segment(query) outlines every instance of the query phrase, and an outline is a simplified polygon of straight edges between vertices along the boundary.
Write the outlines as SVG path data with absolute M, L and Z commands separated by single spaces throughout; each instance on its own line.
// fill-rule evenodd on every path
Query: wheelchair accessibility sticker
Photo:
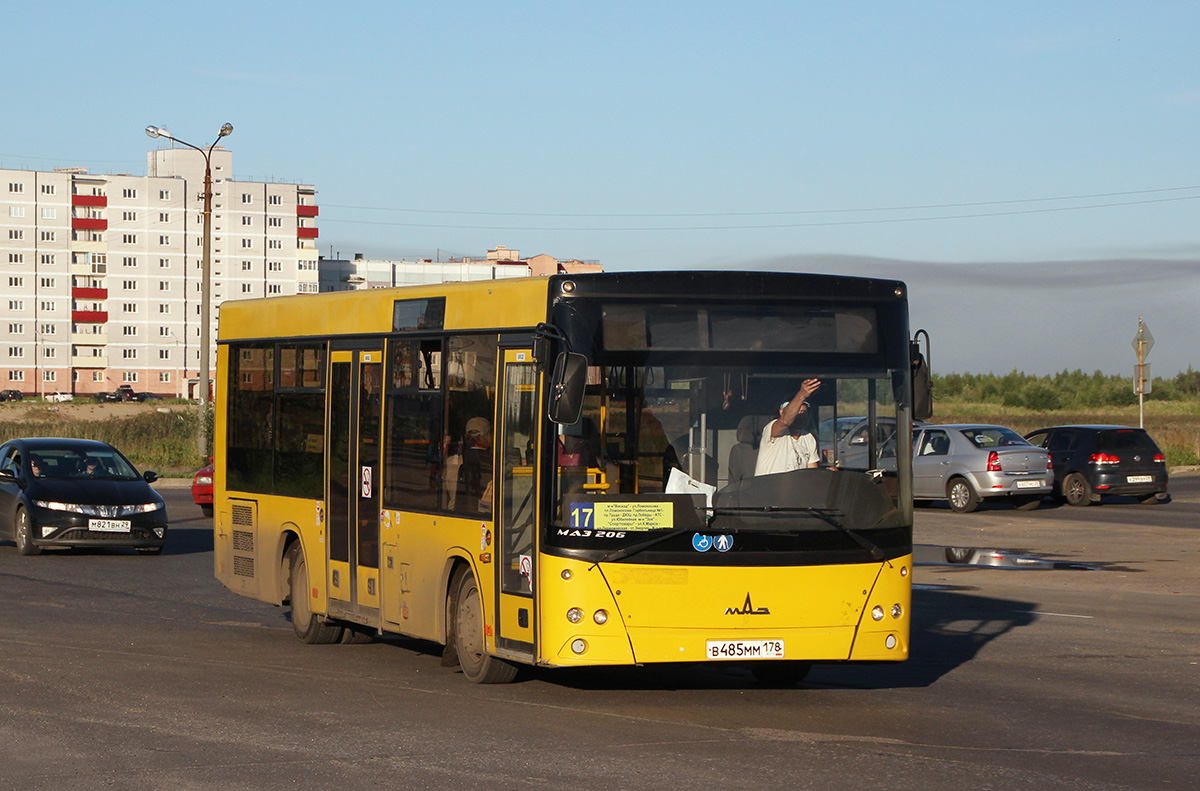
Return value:
M 692 544 L 694 549 L 699 552 L 703 552 L 707 551 L 711 548 L 715 548 L 718 552 L 725 552 L 732 548 L 733 544 L 733 537 L 729 535 L 723 535 L 711 536 L 697 533 L 692 536 Z

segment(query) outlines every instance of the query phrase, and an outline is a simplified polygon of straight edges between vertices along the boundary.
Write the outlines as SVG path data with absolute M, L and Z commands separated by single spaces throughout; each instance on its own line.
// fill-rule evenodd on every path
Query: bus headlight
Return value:
M 885 614 L 883 607 L 879 605 L 877 605 L 872 609 L 871 614 L 872 618 L 876 621 L 880 621 L 884 618 Z
M 593 619 L 597 625 L 602 625 L 606 623 L 608 619 L 608 613 L 604 610 L 601 609 L 596 611 L 593 616 Z
M 573 624 L 579 624 L 583 619 L 583 612 L 580 608 L 574 607 L 567 610 L 566 617 L 569 622 Z
M 891 616 L 895 619 L 899 619 L 903 614 L 903 610 L 902 606 L 898 603 L 892 605 L 891 612 Z
M 587 649 L 587 644 L 585 640 L 581 639 L 575 639 L 571 644 L 571 650 L 576 654 L 583 654 Z

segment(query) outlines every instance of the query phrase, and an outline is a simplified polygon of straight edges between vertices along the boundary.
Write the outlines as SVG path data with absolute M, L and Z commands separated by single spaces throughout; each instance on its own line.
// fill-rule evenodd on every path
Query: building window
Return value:
M 170 285 L 168 281 L 159 281 L 159 291 L 170 291 Z
M 14 382 L 22 382 L 25 380 L 24 371 L 20 370 L 9 370 L 8 377 L 9 381 Z
M 242 216 L 242 226 L 253 226 L 253 218 L 250 216 Z
M 170 349 L 159 349 L 159 356 L 161 360 L 170 360 Z
M 9 299 L 8 306 L 10 310 L 23 310 L 23 300 L 13 300 Z
M 268 293 L 273 294 L 282 294 L 282 289 L 281 285 L 277 284 L 268 284 Z
M 56 334 L 56 326 L 52 324 L 43 324 L 40 331 L 44 335 L 52 335 Z
M 125 244 L 137 244 L 137 234 L 122 234 L 122 242 Z
M 273 227 L 282 227 L 282 218 L 274 217 L 270 217 L 268 220 L 269 225 Z
M 23 277 L 10 276 L 8 280 L 9 287 L 18 288 L 23 287 Z
M 159 190 L 159 200 L 170 200 L 170 190 Z
M 55 195 L 55 185 L 51 184 L 41 184 L 41 193 L 48 195 Z
M 166 223 L 170 221 L 170 217 L 169 213 L 165 212 L 160 212 L 159 217 L 160 222 Z
M 9 240 L 23 240 L 23 230 L 17 229 L 9 229 Z
M 159 264 L 160 268 L 170 268 L 170 260 L 166 258 L 159 258 Z
M 40 262 L 45 265 L 53 265 L 55 262 L 55 254 L 42 254 L 40 257 Z
M 160 303 L 159 310 L 160 314 L 170 314 L 170 305 L 165 303 Z
M 251 248 L 253 245 L 253 239 L 243 238 L 242 241 L 242 248 Z
M 137 222 L 137 212 L 127 211 L 122 213 L 122 217 L 123 221 L 133 222 Z
M 241 271 L 251 271 L 252 267 L 252 262 L 244 260 L 241 263 Z
M 93 371 L 92 376 L 93 382 L 100 382 L 104 381 L 104 372 L 100 371 Z
M 282 262 L 276 261 L 272 261 L 267 264 L 270 271 L 278 272 L 282 271 Z
M 253 202 L 253 198 L 251 194 L 247 193 L 242 193 L 242 204 L 250 204 Z
M 45 347 L 43 350 L 43 358 L 56 358 L 56 347 Z
M 24 185 L 21 183 L 9 183 L 9 192 L 18 194 L 24 192 Z
M 54 288 L 56 284 L 56 279 L 52 277 L 42 277 L 40 280 L 40 286 L 43 288 Z
M 271 195 L 268 200 L 270 204 L 275 205 L 282 205 L 282 197 L 279 195 Z
M 56 232 L 52 231 L 41 231 L 40 236 L 41 241 L 46 242 L 52 242 L 56 240 Z
M 18 264 L 23 263 L 23 254 L 19 253 L 9 253 L 8 262 L 11 264 L 15 263 Z
M 43 208 L 41 211 L 41 215 L 42 219 L 56 219 L 57 215 L 57 212 L 55 208 Z
M 159 383 L 170 383 L 170 372 L 159 372 Z
M 137 314 L 137 303 L 122 303 L 122 312 L 128 314 Z
M 137 359 L 138 355 L 136 349 L 123 349 L 123 359 Z
M 23 334 L 23 324 L 17 323 L 11 323 L 8 325 L 9 333 L 11 334 L 18 335 Z
M 127 325 L 123 327 L 123 335 L 128 336 L 137 336 L 137 327 L 132 325 Z
M 56 382 L 56 371 L 43 371 L 43 381 L 48 382 Z
M 40 309 L 44 312 L 55 312 L 56 303 L 52 301 L 46 300 L 40 301 Z
M 24 347 L 9 347 L 8 356 L 15 359 L 22 358 L 24 357 Z
M 123 190 L 123 194 L 122 192 L 124 198 L 135 199 L 137 198 L 137 189 L 127 188 Z
M 251 293 L 252 289 L 252 285 L 244 282 L 241 286 L 241 292 L 245 294 L 247 293 Z
M 282 249 L 282 242 L 279 240 L 269 240 L 268 245 L 270 249 Z
M 122 263 L 124 267 L 136 267 L 138 264 L 138 259 L 135 257 L 124 257 Z
M 137 376 L 137 372 L 133 372 L 129 371 L 124 373 L 123 378 L 124 383 L 136 383 L 138 380 Z
M 136 280 L 125 280 L 122 282 L 123 290 L 128 291 L 136 291 L 138 284 Z
M 159 241 L 160 245 L 166 246 L 170 246 L 170 237 L 167 235 L 160 235 Z

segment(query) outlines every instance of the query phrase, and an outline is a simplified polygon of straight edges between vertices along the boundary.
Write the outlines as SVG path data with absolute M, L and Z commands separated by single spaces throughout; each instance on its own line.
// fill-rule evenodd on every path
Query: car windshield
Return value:
M 961 433 L 969 439 L 976 447 L 985 449 L 1003 446 L 1011 446 L 1015 445 L 1026 446 L 1031 444 L 1018 434 L 1010 429 L 996 426 L 981 426 L 962 429 Z
M 30 453 L 30 473 L 36 477 L 61 479 L 84 478 L 94 478 L 124 480 L 139 479 L 138 473 L 121 455 L 111 448 L 90 449 L 85 452 L 80 450 L 64 448 L 43 448 Z

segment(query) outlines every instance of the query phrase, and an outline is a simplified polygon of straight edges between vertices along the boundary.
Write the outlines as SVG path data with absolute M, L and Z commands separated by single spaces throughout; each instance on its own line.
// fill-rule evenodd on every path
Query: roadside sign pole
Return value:
M 1137 363 L 1135 369 L 1135 391 L 1138 395 L 1139 409 L 1139 427 L 1144 429 L 1144 396 L 1152 391 L 1150 367 L 1146 360 L 1155 340 L 1140 316 L 1138 330 L 1131 344 L 1137 356 Z

